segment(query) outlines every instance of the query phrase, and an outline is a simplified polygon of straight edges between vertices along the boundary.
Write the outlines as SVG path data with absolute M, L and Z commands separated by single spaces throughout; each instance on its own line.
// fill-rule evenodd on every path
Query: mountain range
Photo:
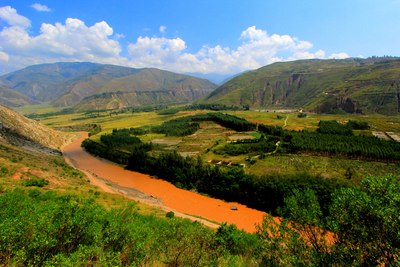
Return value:
M 252 108 L 263 109 L 278 109 L 282 108 L 301 109 L 323 113 L 339 112 L 358 113 L 400 114 L 400 58 L 372 58 L 366 59 L 352 58 L 342 60 L 302 60 L 289 62 L 275 63 L 240 75 L 223 84 L 200 102 L 207 103 L 219 103 L 229 105 L 248 105 Z
M 385 57 L 381 58 L 376 57 L 367 59 L 353 58 L 341 60 L 303 60 L 275 63 L 261 68 L 236 75 L 218 87 L 208 80 L 152 68 L 135 69 L 126 67 L 85 62 L 43 64 L 31 66 L 24 69 L 0 76 L 0 104 L 15 107 L 46 102 L 58 107 L 73 107 L 78 111 L 101 109 L 114 109 L 146 105 L 198 102 L 241 106 L 245 105 L 255 109 L 300 109 L 322 113 L 344 112 L 351 113 L 379 113 L 392 115 L 400 113 L 400 58 Z
M 189 102 L 205 96 L 215 89 L 216 85 L 207 80 L 194 77 L 151 68 L 137 69 L 119 66 L 99 64 L 86 62 L 73 62 L 71 63 L 59 63 L 35 65 L 4 75 L 0 77 L 0 83 L 7 92 L 6 87 L 19 94 L 19 97 L 13 95 L 12 102 L 9 96 L 4 94 L 0 95 L 3 103 L 13 106 L 17 106 L 24 101 L 29 104 L 34 102 L 38 103 L 49 102 L 55 106 L 61 107 L 74 106 L 83 100 L 87 102 L 96 99 L 101 99 L 102 106 L 97 105 L 96 108 L 119 108 L 127 106 L 135 106 L 145 104 L 163 104 Z M 121 96 L 121 102 L 115 95 Z M 85 102 L 79 106 L 85 106 Z

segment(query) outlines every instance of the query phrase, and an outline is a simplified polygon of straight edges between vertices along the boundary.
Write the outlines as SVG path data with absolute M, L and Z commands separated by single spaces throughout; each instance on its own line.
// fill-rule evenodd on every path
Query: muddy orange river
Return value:
M 182 213 L 200 217 L 220 223 L 225 222 L 236 225 L 240 229 L 250 232 L 255 232 L 256 228 L 255 225 L 260 224 L 265 213 L 245 206 L 238 203 L 225 202 L 221 200 L 208 197 L 189 191 L 180 189 L 168 182 L 140 173 L 126 170 L 122 167 L 105 160 L 92 156 L 81 148 L 81 143 L 88 135 L 82 132 L 81 137 L 63 148 L 63 153 L 72 163 L 77 168 L 84 171 L 92 173 L 103 179 L 127 188 L 133 188 L 153 197 L 160 199 L 165 207 L 175 210 Z M 231 210 L 232 205 L 238 208 L 236 210 Z

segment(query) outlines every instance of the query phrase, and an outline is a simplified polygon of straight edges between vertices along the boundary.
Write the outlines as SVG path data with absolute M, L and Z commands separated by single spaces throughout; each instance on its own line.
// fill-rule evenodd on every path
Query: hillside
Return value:
M 27 118 L 10 109 L 0 105 L 0 141 L 3 142 L 32 150 L 38 150 L 44 152 L 55 152 L 59 150 L 61 146 L 65 143 L 67 136 L 59 132 L 53 130 L 43 125 L 36 121 Z
M 114 79 L 106 83 L 97 90 L 100 94 L 89 96 L 83 99 L 76 107 L 77 110 L 100 109 L 110 109 L 144 105 L 178 103 L 187 103 L 208 95 L 211 91 L 215 89 L 215 85 L 206 80 L 156 69 L 144 69 L 134 74 L 120 78 Z
M 138 97 L 134 105 L 151 104 L 170 103 L 187 102 L 193 101 L 210 93 L 216 86 L 207 80 L 156 69 L 137 69 L 119 66 L 98 64 L 85 62 L 74 62 L 72 63 L 59 63 L 35 65 L 0 77 L 0 83 L 25 96 L 35 101 L 42 102 L 49 102 L 56 106 L 62 107 L 75 105 L 84 98 L 103 93 L 118 92 L 134 93 L 135 92 L 148 92 L 145 103 L 142 103 L 142 98 Z M 168 100 L 153 91 L 161 92 L 161 95 L 170 94 Z M 101 106 L 105 109 L 109 104 Z M 120 103 L 119 106 L 124 106 L 124 103 Z
M 3 105 L 11 107 L 16 107 L 33 104 L 36 102 L 30 99 L 30 98 L 19 93 L 4 86 L 0 86 L 0 104 Z
M 398 114 L 400 110 L 400 58 L 373 58 L 368 59 L 322 60 L 302 60 L 290 62 L 276 63 L 243 74 L 220 86 L 202 101 L 206 103 L 219 103 L 231 105 L 249 105 L 253 108 L 299 108 L 317 112 L 326 113 L 338 111 L 344 111 L 350 113 L 369 113 Z

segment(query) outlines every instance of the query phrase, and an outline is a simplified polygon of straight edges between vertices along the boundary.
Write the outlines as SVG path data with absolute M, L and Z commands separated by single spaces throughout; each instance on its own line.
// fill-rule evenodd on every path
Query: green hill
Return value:
M 241 75 L 220 86 L 203 100 L 204 103 L 219 103 L 231 105 L 249 105 L 253 108 L 281 109 L 279 108 L 302 109 L 324 113 L 343 111 L 350 113 L 369 113 L 398 114 L 400 110 L 400 58 L 385 58 L 355 59 L 341 60 L 303 60 L 280 63 L 275 63 Z
M 84 98 L 104 93 L 117 92 L 122 92 L 131 94 L 138 92 L 146 92 L 145 103 L 142 103 L 142 98 L 138 97 L 134 105 L 151 104 L 190 102 L 207 95 L 217 86 L 207 80 L 156 69 L 137 69 L 119 66 L 98 64 L 86 62 L 74 62 L 72 63 L 59 63 L 35 65 L 0 77 L 0 84 L 6 85 L 13 90 L 35 101 L 42 102 L 50 102 L 52 105 L 62 107 L 75 105 Z M 120 103 L 116 106 L 125 106 L 126 102 Z M 101 107 L 114 106 L 111 104 L 105 104 Z M 169 94 L 168 100 L 162 95 Z M 112 98 L 110 101 L 115 102 Z

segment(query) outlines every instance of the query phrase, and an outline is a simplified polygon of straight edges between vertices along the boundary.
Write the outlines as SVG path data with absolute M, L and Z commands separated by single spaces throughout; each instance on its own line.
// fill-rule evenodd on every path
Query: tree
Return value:
M 359 266 L 398 266 L 400 263 L 400 183 L 398 179 L 393 176 L 386 176 L 384 177 L 369 177 L 363 180 L 360 189 L 356 188 L 344 188 L 337 191 L 333 196 L 333 201 L 331 207 L 331 226 L 337 235 L 337 239 L 334 251 L 339 264 Z

